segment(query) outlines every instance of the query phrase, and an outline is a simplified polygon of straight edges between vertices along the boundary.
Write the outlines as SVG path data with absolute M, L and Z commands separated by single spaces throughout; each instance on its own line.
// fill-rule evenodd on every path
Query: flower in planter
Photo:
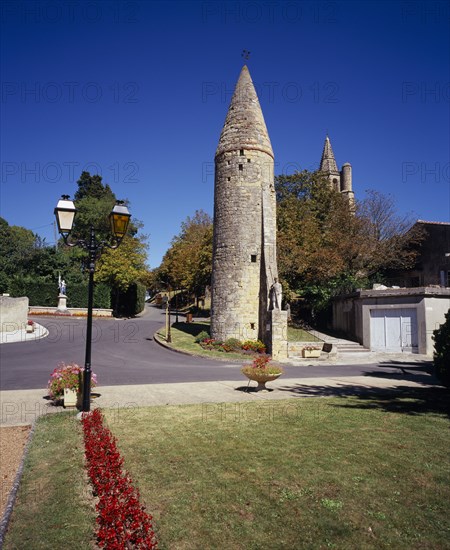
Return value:
M 317 350 L 321 350 L 322 348 L 318 346 L 305 346 L 304 345 L 303 350 L 310 351 Z
M 271 355 L 261 354 L 259 356 L 255 357 L 251 365 L 244 365 L 241 371 L 244 374 L 265 374 L 272 375 L 281 374 L 285 371 L 279 365 L 275 363 L 271 363 Z
M 54 400 L 59 400 L 63 398 L 64 394 L 64 388 L 74 390 L 78 393 L 80 393 L 80 374 L 85 370 L 74 362 L 67 365 L 62 361 L 53 371 L 48 382 L 48 388 L 49 396 Z M 97 376 L 92 372 L 91 383 L 91 387 L 95 387 L 97 384 Z
M 34 326 L 34 321 L 32 320 L 28 320 L 27 323 L 28 326 Z

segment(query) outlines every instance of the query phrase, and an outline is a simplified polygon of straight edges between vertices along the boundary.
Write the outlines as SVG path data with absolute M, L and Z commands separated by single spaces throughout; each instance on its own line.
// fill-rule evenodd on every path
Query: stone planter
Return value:
M 69 388 L 64 388 L 64 407 L 76 407 L 77 403 L 77 394 L 76 390 L 68 389 Z
M 304 349 L 303 348 L 302 353 L 303 358 L 319 358 L 321 354 L 321 350 L 320 349 L 316 349 L 310 350 Z
M 33 333 L 34 331 L 34 325 L 26 325 L 26 333 Z
M 258 382 L 258 387 L 257 385 L 256 391 L 267 391 L 265 384 L 268 382 L 273 381 L 280 377 L 282 373 L 274 374 L 268 374 L 270 373 L 265 374 L 254 372 L 243 372 L 244 375 L 250 380 Z

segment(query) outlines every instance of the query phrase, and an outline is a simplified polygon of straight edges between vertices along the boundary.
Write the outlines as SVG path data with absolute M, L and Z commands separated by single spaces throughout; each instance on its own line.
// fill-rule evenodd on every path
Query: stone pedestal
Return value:
M 59 294 L 58 299 L 58 304 L 57 311 L 60 312 L 68 312 L 67 303 L 67 296 L 64 294 Z
M 269 320 L 267 328 L 268 336 L 269 350 L 274 360 L 281 360 L 288 357 L 287 323 L 288 312 L 276 309 L 267 312 L 269 313 Z

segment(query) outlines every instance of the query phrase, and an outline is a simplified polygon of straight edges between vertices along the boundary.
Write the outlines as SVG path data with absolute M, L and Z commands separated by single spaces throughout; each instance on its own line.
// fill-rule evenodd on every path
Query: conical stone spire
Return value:
M 228 338 L 236 338 L 242 341 L 259 339 L 265 342 L 267 350 L 275 357 L 287 357 L 287 314 L 280 310 L 272 310 L 271 289 L 278 277 L 276 251 L 276 201 L 274 185 L 274 159 L 270 140 L 254 86 L 247 68 L 245 65 L 240 73 L 221 134 L 215 157 L 214 225 L 212 282 L 211 289 L 211 337 L 225 342 Z
M 320 166 L 320 171 L 324 172 L 328 174 L 339 174 L 333 151 L 331 145 L 328 135 L 326 137 L 323 151 Z
M 248 150 L 258 150 L 267 153 L 273 158 L 273 153 L 271 143 L 257 95 L 249 72 L 247 66 L 243 66 L 237 83 L 220 137 L 216 153 L 216 157 L 223 153 L 241 148 Z

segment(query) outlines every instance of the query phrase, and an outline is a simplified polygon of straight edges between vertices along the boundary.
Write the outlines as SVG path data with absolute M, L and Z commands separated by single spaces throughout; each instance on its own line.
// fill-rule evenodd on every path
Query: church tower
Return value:
M 345 163 L 342 167 L 341 171 L 339 171 L 337 165 L 328 135 L 326 137 L 320 164 L 320 171 L 326 175 L 332 188 L 345 196 L 348 200 L 350 205 L 354 205 L 354 193 L 352 189 L 352 169 L 350 163 Z
M 274 157 L 270 140 L 259 102 L 248 68 L 244 66 L 241 71 L 219 140 L 215 158 L 214 223 L 211 327 L 211 337 L 222 341 L 232 337 L 242 340 L 251 339 L 262 339 L 274 355 L 271 342 L 273 332 L 271 322 L 273 312 L 269 311 L 269 291 L 278 276 L 276 254 L 276 207 L 274 183 Z

